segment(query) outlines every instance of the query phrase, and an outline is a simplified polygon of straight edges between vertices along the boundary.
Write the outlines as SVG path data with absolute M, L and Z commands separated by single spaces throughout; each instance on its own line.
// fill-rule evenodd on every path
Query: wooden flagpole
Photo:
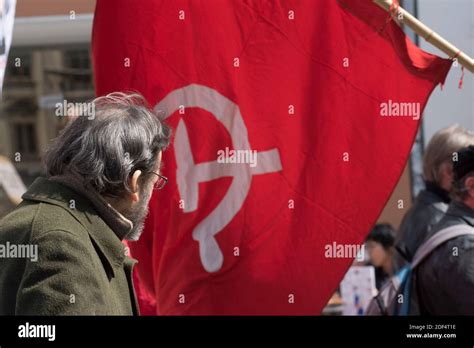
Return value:
M 372 1 L 388 12 L 394 11 L 393 17 L 397 24 L 403 23 L 412 29 L 417 34 L 425 39 L 429 43 L 436 47 L 446 54 L 452 59 L 456 58 L 460 65 L 464 67 L 473 74 L 474 72 L 474 59 L 473 59 L 446 40 L 420 21 L 400 6 L 394 7 L 393 0 L 374 0 Z

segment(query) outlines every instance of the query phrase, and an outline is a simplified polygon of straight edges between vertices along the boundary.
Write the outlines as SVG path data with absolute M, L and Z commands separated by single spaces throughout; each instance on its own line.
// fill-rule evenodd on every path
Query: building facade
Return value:
M 12 44 L 6 69 L 2 100 L 0 107 L 0 153 L 12 161 L 27 186 L 41 173 L 41 157 L 51 139 L 55 138 L 67 122 L 66 118 L 56 116 L 55 105 L 66 100 L 70 102 L 83 102 L 94 97 L 94 92 L 90 54 L 90 37 L 95 1 L 81 0 L 62 1 L 58 0 L 18 0 Z

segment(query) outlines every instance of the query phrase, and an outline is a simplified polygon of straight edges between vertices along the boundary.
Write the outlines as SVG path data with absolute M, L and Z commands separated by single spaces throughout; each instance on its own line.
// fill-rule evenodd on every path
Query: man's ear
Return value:
M 129 180 L 129 186 L 132 192 L 130 195 L 131 200 L 134 202 L 140 201 L 139 200 L 139 188 L 138 181 L 142 173 L 140 170 L 136 170 L 133 174 L 131 178 Z
M 474 176 L 469 176 L 465 181 L 464 187 L 465 185 L 465 187 L 472 197 L 474 197 Z

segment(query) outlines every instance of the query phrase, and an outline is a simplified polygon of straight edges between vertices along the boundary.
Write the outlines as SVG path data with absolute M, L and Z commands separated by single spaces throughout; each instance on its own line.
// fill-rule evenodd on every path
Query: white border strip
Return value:
M 13 35 L 12 47 L 39 46 L 44 46 L 68 44 L 80 44 L 78 43 L 90 44 L 91 38 L 93 18 L 93 14 L 77 14 L 74 19 L 70 19 L 69 15 L 51 16 L 17 17 L 15 20 Z

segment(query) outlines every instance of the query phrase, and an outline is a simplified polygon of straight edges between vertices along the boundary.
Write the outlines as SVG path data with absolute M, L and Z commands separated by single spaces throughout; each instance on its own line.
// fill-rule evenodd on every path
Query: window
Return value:
M 32 63 L 31 54 L 27 53 L 19 54 L 14 53 L 16 52 L 11 52 L 8 61 L 6 77 L 13 79 L 31 79 L 31 67 Z
M 14 146 L 15 144 L 14 152 L 18 152 L 23 155 L 30 157 L 36 155 L 37 151 L 36 138 L 35 127 L 33 123 L 15 123 L 13 129 L 14 127 Z
M 92 76 L 90 54 L 88 49 L 75 49 L 71 50 L 64 51 L 64 58 L 63 58 L 66 75 L 64 76 L 63 85 L 64 90 L 77 90 L 92 89 Z
M 90 69 L 91 65 L 90 62 L 89 49 L 76 49 L 74 50 L 68 50 L 64 52 L 64 64 L 66 68 L 81 69 Z

